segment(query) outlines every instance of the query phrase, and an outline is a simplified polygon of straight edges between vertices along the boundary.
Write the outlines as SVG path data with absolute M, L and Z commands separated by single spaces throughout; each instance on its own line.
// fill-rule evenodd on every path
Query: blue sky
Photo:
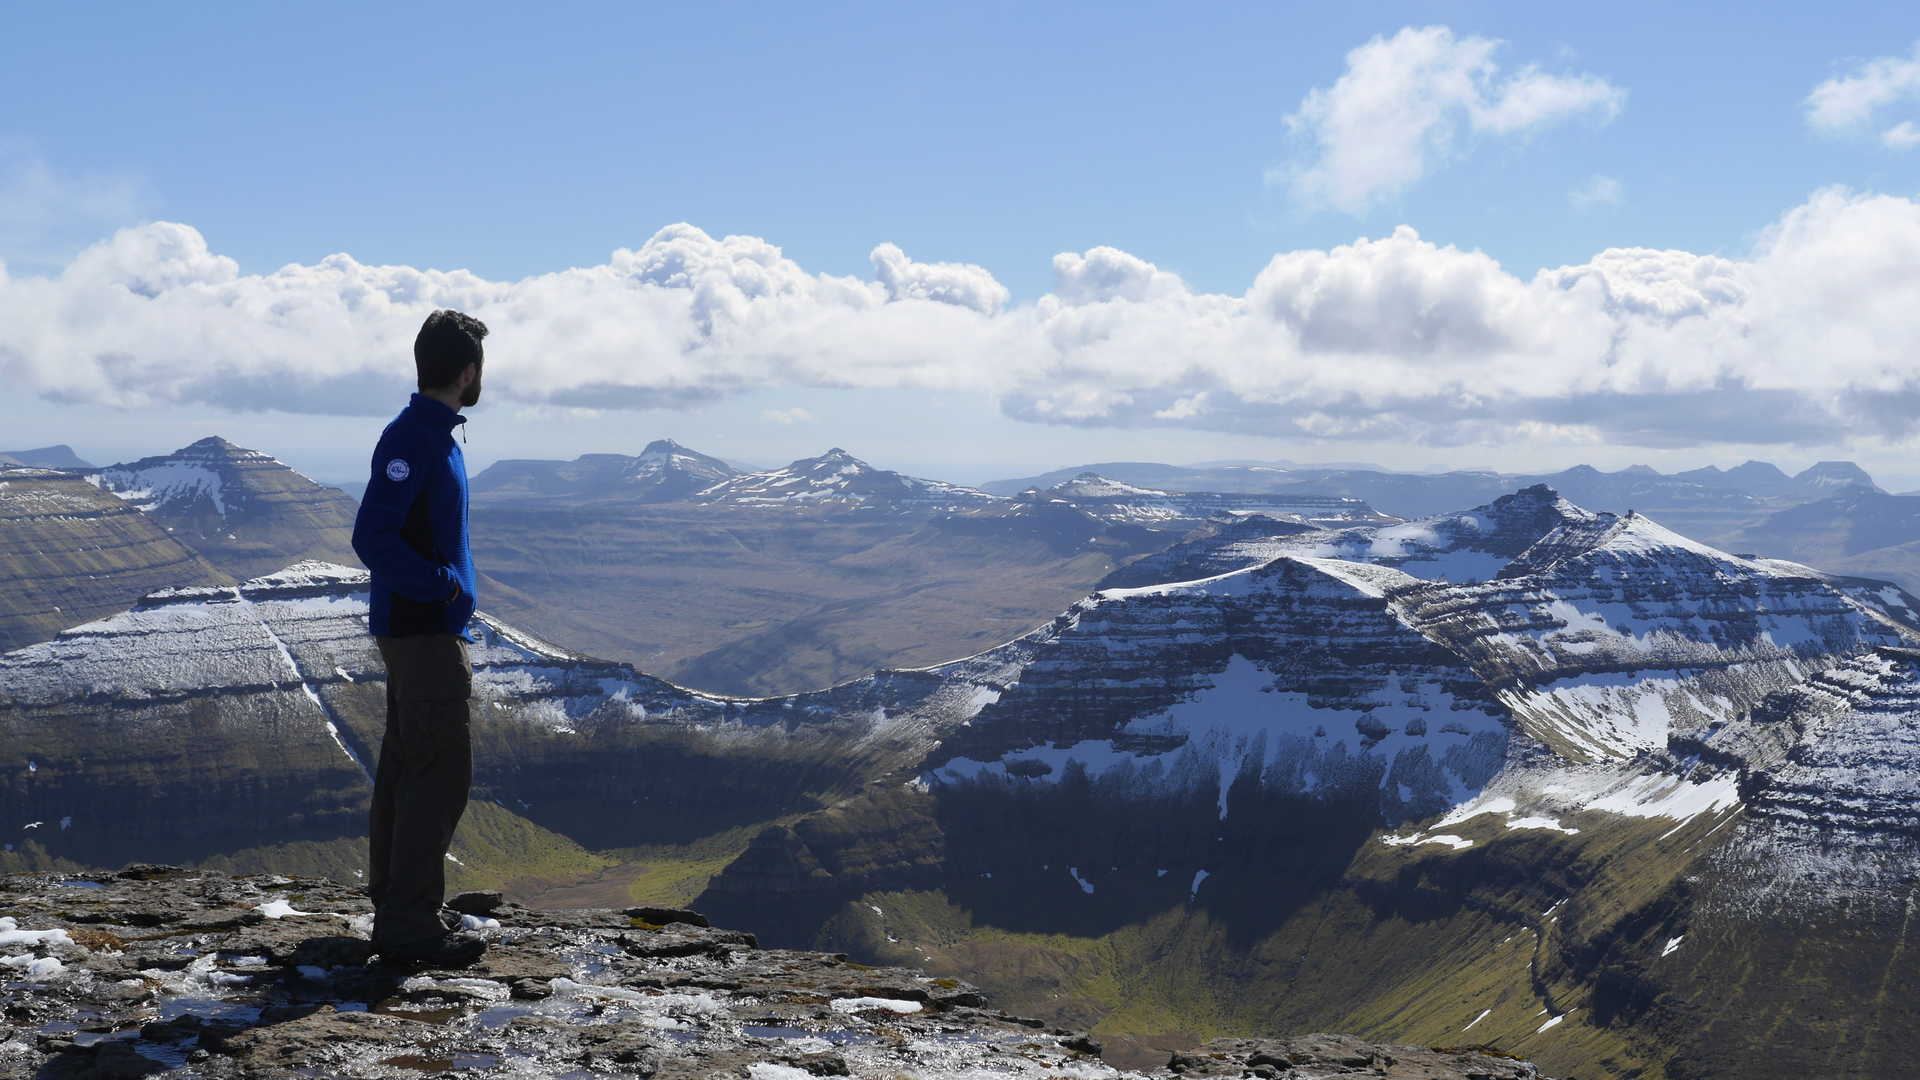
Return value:
M 1394 392 L 1466 357 L 1429 351 L 1431 334 L 1342 339 L 1297 299 L 1345 282 L 1366 318 L 1395 319 L 1395 275 L 1290 272 L 1259 295 L 1301 345 L 1297 381 L 1219 360 L 1203 296 L 1247 298 L 1278 253 L 1326 253 L 1409 226 L 1402 256 L 1446 262 L 1414 290 L 1422 318 L 1456 297 L 1448 281 L 1490 270 L 1434 254 L 1483 252 L 1504 273 L 1485 302 L 1517 319 L 1505 294 L 1546 268 L 1583 266 L 1607 249 L 1646 248 L 1747 261 L 1761 232 L 1838 184 L 1856 201 L 1805 214 L 1794 247 L 1756 277 L 1791 295 L 1795 272 L 1832 280 L 1819 236 L 1898 233 L 1920 159 L 1892 127 L 1920 114 L 1908 76 L 1920 21 L 1890 5 L 1374 5 L 972 5 L 944 10 L 894 5 L 419 5 L 54 8 L 10 13 L 0 49 L 0 301 L 89 315 L 75 256 L 121 229 L 162 221 L 190 227 L 219 266 L 177 280 L 216 289 L 344 252 L 359 266 L 459 270 L 500 286 L 640 252 L 667 225 L 763 240 L 805 275 L 876 280 L 875 246 L 898 245 L 912 287 L 887 285 L 888 311 L 825 320 L 819 358 L 728 366 L 731 350 L 784 357 L 762 318 L 668 379 L 657 341 L 614 341 L 634 313 L 500 298 L 490 352 L 500 393 L 476 414 L 474 460 L 628 450 L 659 434 L 729 457 L 775 463 L 838 444 L 879 463 L 967 481 L 1111 457 L 1369 459 L 1396 466 L 1691 465 L 1766 456 L 1794 469 L 1822 456 L 1853 456 L 1906 487 L 1909 431 L 1886 416 L 1913 392 L 1899 369 L 1904 322 L 1888 322 L 1823 384 L 1783 353 L 1755 367 L 1751 433 L 1733 421 L 1624 423 L 1604 409 L 1690 414 L 1702 388 L 1748 378 L 1735 355 L 1710 372 L 1691 365 L 1738 334 L 1650 336 L 1638 375 L 1578 373 L 1581 358 L 1535 341 L 1530 361 Z M 0 331 L 0 445 L 66 442 L 100 461 L 162 450 L 217 431 L 329 477 L 351 474 L 408 373 L 399 310 L 249 330 L 148 300 L 154 322 L 108 349 L 83 325 Z M 1148 319 L 1144 294 L 1095 294 L 1125 329 L 1020 316 L 1063 286 L 1053 258 L 1104 246 L 1179 279 L 1183 292 Z M 1410 180 L 1346 170 L 1319 188 L 1288 179 L 1362 145 L 1401 108 L 1390 99 L 1352 123 L 1309 102 L 1352 102 L 1396 92 L 1439 107 Z M 1410 57 L 1415 33 L 1448 56 L 1480 56 L 1482 100 L 1447 105 L 1444 80 L 1406 85 L 1356 69 L 1352 51 L 1379 41 Z M 516 384 L 508 369 L 536 349 L 549 366 L 590 337 L 605 368 L 556 398 L 553 366 Z M 1810 119 L 1810 94 L 1835 79 L 1865 100 L 1844 124 Z M 1824 335 L 1786 302 L 1762 334 L 1785 351 Z M 1525 374 L 1558 364 L 1568 373 L 1502 402 L 1459 404 Z M 895 366 L 858 352 L 874 338 L 950 345 Z M 107 352 L 135 354 L 85 385 L 64 377 Z M 132 242 L 89 289 L 141 259 L 172 257 Z M 1351 349 L 1379 359 L 1367 379 L 1341 382 Z M 1704 275 L 1691 261 L 1646 286 L 1653 294 Z M 1492 315 L 1460 348 L 1517 334 Z M 460 283 L 390 295 L 445 304 Z M 227 381 L 195 390 L 201 349 Z M 400 378 L 382 383 L 368 351 L 385 347 Z M 1531 69 L 1540 94 L 1498 96 Z M 733 276 L 743 257 L 694 244 Z M 1803 407 L 1825 418 L 1780 442 Z M 115 304 L 96 316 L 126 323 L 149 317 Z M 782 326 L 809 325 L 811 307 L 782 312 Z M 1432 316 L 1442 339 L 1460 318 Z

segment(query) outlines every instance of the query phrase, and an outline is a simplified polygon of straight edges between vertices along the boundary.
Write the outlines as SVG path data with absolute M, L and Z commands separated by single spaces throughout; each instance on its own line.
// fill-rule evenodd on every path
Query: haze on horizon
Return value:
M 318 24 L 290 11 L 122 12 L 33 11 L 0 50 L 0 85 L 16 105 L 0 132 L 0 449 L 66 442 L 99 463 L 165 452 L 212 433 L 268 452 L 325 481 L 348 480 L 410 386 L 407 342 L 433 306 L 461 307 L 490 324 L 488 397 L 469 425 L 471 461 L 636 451 L 658 436 L 743 463 L 772 467 L 840 445 L 881 467 L 969 483 L 1101 460 L 1371 461 L 1392 469 L 1728 466 L 1756 457 L 1795 472 L 1818 459 L 1856 459 L 1891 491 L 1917 487 L 1913 350 L 1920 227 L 1920 27 L 1872 5 L 1685 13 L 1649 4 L 1586 13 L 1489 4 L 1388 5 L 1298 19 L 1283 12 L 1190 12 L 1159 5 L 905 13 L 876 4 L 819 15 L 735 7 L 643 14 L 613 7 L 542 24 L 503 4 L 396 15 L 366 4 Z

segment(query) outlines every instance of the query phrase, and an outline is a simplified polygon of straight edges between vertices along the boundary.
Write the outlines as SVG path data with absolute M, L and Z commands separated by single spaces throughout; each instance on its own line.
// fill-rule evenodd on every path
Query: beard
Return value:
M 481 395 L 482 388 L 480 379 L 477 377 L 463 392 L 460 400 L 463 407 L 470 407 L 476 405 Z

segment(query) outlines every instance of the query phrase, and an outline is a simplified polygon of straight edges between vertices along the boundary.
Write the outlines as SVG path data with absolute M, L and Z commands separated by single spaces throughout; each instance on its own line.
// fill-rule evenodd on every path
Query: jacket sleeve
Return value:
M 351 543 L 360 560 L 386 587 L 407 598 L 422 603 L 441 603 L 457 593 L 459 585 L 451 566 L 437 565 L 424 557 L 405 541 L 402 531 L 415 498 L 422 496 L 435 464 L 427 455 L 406 451 L 399 441 L 383 437 L 375 449 L 369 483 L 357 514 Z

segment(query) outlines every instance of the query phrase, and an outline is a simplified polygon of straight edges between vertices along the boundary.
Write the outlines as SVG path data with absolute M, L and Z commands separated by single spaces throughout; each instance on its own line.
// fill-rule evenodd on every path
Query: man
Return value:
M 445 893 L 444 861 L 467 800 L 472 772 L 468 714 L 471 683 L 467 625 L 475 608 L 475 575 L 468 543 L 467 479 L 462 451 L 452 436 L 462 410 L 480 399 L 485 325 L 464 313 L 437 309 L 426 319 L 413 344 L 419 392 L 382 433 L 372 456 L 370 481 L 356 519 L 352 546 L 372 574 L 368 623 L 387 669 L 386 720 L 370 814 L 368 894 L 374 905 L 373 949 L 387 961 L 457 967 L 473 963 L 485 950 L 485 941 L 472 933 L 449 933 L 438 917 Z

